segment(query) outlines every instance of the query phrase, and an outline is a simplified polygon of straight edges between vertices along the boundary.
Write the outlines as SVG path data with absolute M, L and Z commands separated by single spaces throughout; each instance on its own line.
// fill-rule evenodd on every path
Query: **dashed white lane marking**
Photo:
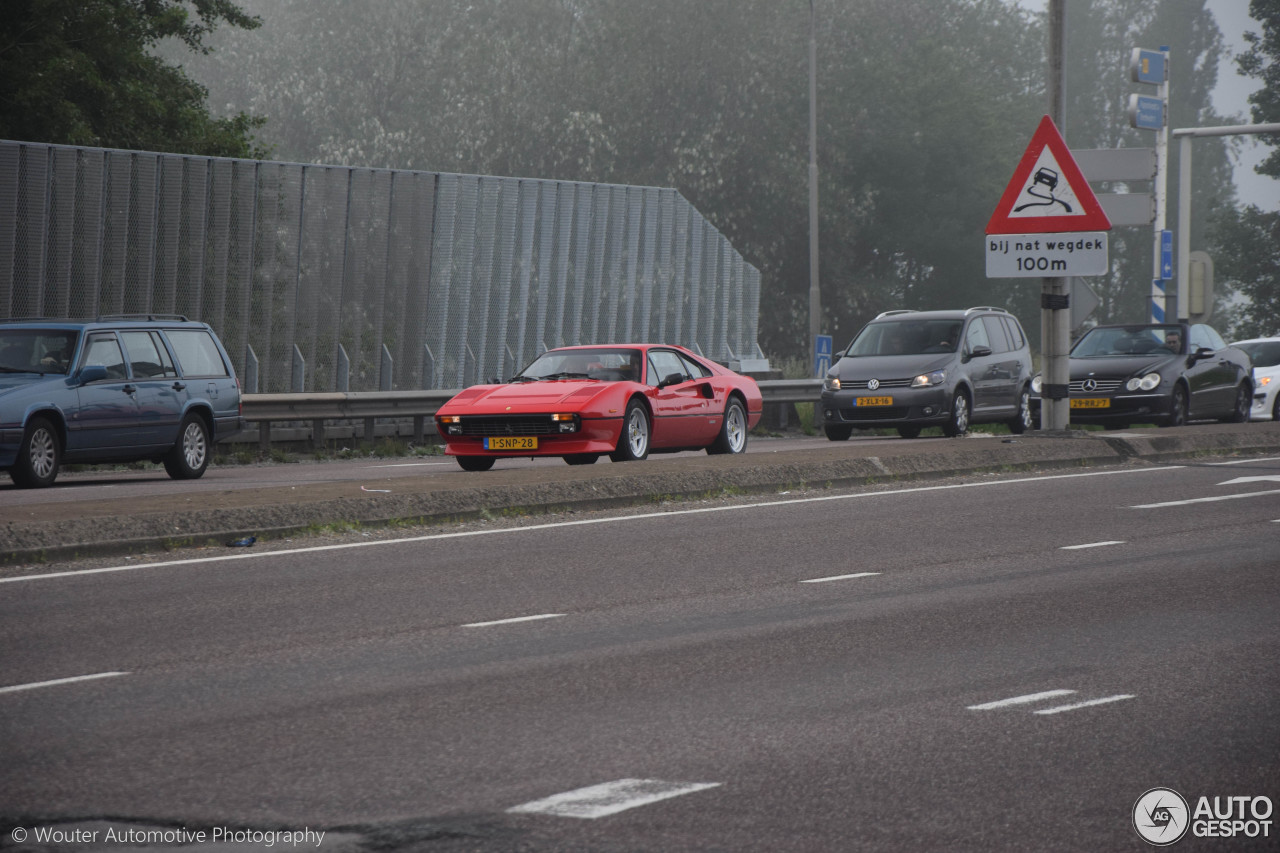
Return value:
M 685 783 L 638 779 L 623 779 L 578 789 L 510 808 L 508 813 L 534 813 L 586 819 L 595 819 L 647 804 L 719 786 L 721 783 Z
M 1270 495 L 1280 495 L 1279 489 L 1221 496 L 1209 497 L 1142 505 L 1136 505 L 1129 507 L 1136 509 L 1153 509 L 1223 501 Z
M 516 617 L 504 619 L 471 623 L 465 624 L 461 627 L 485 627 L 518 623 L 551 619 L 563 617 L 565 614 L 552 613 L 520 617 Z
M 1105 704 L 1136 698 L 1133 694 L 1121 694 L 1113 696 L 1084 701 L 1077 703 L 1049 708 L 1032 712 L 1039 715 L 1044 715 L 1055 714 Z
M 387 545 L 402 545 L 420 542 L 493 535 L 514 535 L 550 529 L 589 525 L 624 523 L 683 515 L 747 511 L 810 503 L 853 500 L 878 499 L 896 495 L 1046 482 L 1055 480 L 1139 474 L 1177 470 L 1186 467 L 1177 465 L 1117 471 L 1096 471 L 980 482 L 913 487 L 904 489 L 799 498 L 729 506 L 707 507 L 531 525 L 519 527 L 462 531 L 401 538 L 257 552 L 248 552 L 209 557 L 193 558 L 0 578 L 0 584 L 25 582 L 166 567 L 183 566 L 240 560 L 249 560 Z
M 1112 540 L 1060 547 L 1060 550 L 1076 550 L 1125 544 L 1123 540 Z
M 21 691 L 86 681 L 121 676 L 129 674 L 128 672 L 113 671 L 94 674 L 10 686 L 0 687 L 0 693 L 5 693 Z
M 801 583 L 821 583 L 866 577 L 877 576 L 881 573 L 875 572 L 862 572 L 857 573 L 826 577 L 802 580 Z
M 1024 695 L 977 705 L 968 706 L 968 710 L 987 710 L 1037 702 L 1056 697 L 1076 693 L 1072 689 L 1057 689 L 1033 694 Z

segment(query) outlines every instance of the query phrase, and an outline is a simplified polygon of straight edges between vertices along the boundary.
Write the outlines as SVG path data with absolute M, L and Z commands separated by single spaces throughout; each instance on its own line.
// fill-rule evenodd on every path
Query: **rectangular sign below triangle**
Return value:
M 986 234 L 1041 234 L 1110 231 L 1111 223 L 1052 120 L 1047 114 L 1042 119 L 986 227 Z

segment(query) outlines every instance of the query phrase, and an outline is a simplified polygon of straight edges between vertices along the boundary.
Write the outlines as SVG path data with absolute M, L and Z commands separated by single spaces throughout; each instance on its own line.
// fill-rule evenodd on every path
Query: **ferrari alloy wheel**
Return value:
M 950 437 L 961 437 L 968 431 L 970 420 L 970 409 L 969 398 L 963 390 L 958 390 L 953 399 L 950 418 L 943 427 L 944 434 Z
M 492 468 L 495 461 L 495 457 L 471 456 L 457 456 L 456 459 L 459 465 L 463 470 L 474 472 L 486 471 Z
M 631 400 L 628 404 L 624 415 L 622 431 L 617 448 L 609 457 L 615 462 L 636 461 L 645 459 L 649 453 L 650 431 L 649 419 L 644 405 L 636 400 Z
M 1222 419 L 1223 422 L 1236 423 L 1244 423 L 1249 420 L 1252 397 L 1251 390 L 1248 382 L 1241 382 L 1237 388 L 1233 412 Z
M 163 458 L 164 466 L 171 478 L 181 480 L 201 478 L 207 467 L 209 462 L 209 447 L 208 430 L 203 419 L 194 413 L 189 413 L 184 418 L 180 426 L 178 440 Z
M 1168 417 L 1163 426 L 1177 427 L 1186 425 L 1188 414 L 1187 388 L 1180 382 L 1174 386 Z
M 1022 434 L 1032 427 L 1032 416 L 1030 408 L 1030 395 L 1029 388 L 1024 387 L 1020 392 L 1017 416 L 1007 424 L 1012 434 Z
M 738 398 L 730 398 L 725 411 L 720 432 L 713 444 L 707 447 L 707 453 L 712 454 L 739 454 L 745 452 L 748 437 L 746 412 Z
M 17 486 L 29 488 L 41 488 L 51 486 L 55 480 L 59 469 L 60 445 L 57 433 L 50 422 L 44 418 L 34 418 L 28 424 L 14 465 L 10 470 L 10 476 Z

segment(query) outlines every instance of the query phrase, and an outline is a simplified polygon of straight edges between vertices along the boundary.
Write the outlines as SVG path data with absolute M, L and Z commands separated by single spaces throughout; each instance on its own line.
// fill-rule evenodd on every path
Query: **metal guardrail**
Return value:
M 427 419 L 462 389 L 436 390 L 294 394 L 247 394 L 243 396 L 243 416 L 248 423 L 257 424 L 258 444 L 264 450 L 270 446 L 272 423 L 311 422 L 311 441 L 318 445 L 324 442 L 326 420 L 363 420 L 365 436 L 373 436 L 376 420 L 380 418 L 412 419 L 414 440 L 418 444 L 425 440 Z M 801 379 L 797 380 L 758 380 L 765 405 L 815 402 L 820 395 L 821 379 Z

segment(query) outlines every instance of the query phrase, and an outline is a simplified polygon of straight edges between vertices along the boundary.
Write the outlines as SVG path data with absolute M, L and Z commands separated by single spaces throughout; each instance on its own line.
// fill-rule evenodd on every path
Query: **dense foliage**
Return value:
M 202 50 L 204 38 L 222 21 L 240 28 L 255 28 L 259 23 L 228 0 L 145 0 L 6 0 L 0 20 L 0 138 L 30 141 L 227 156 L 252 156 L 261 152 L 252 145 L 252 133 L 262 122 L 242 113 L 224 118 L 211 115 L 206 105 L 206 90 L 177 67 L 162 60 L 149 51 L 164 39 L 173 39 L 189 50 Z

